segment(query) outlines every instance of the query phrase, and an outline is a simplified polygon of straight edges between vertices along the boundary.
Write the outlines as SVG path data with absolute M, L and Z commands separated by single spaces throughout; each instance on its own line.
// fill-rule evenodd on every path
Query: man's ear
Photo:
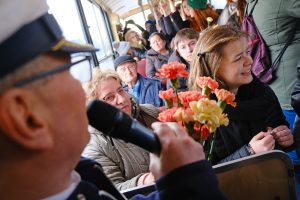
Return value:
M 52 135 L 49 131 L 48 128 L 41 105 L 41 102 L 37 102 L 39 98 L 31 91 L 29 91 L 22 89 L 17 88 L 15 89 L 11 89 L 7 91 L 0 95 L 0 125 L 2 130 L 7 137 L 17 144 L 27 149 L 32 150 L 41 150 L 49 148 L 53 145 L 53 140 Z

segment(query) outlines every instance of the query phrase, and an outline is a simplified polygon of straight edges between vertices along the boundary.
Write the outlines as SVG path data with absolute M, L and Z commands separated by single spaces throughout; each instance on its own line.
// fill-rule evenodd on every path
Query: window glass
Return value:
M 83 44 L 87 43 L 87 41 L 85 37 L 83 28 L 81 22 L 79 12 L 78 12 L 75 0 L 47 0 L 47 2 L 49 6 L 49 13 L 53 14 L 60 26 L 66 39 L 70 40 L 71 41 Z
M 100 50 L 96 53 L 98 60 L 100 60 L 112 54 L 111 39 L 110 41 L 109 33 L 107 29 L 106 23 L 104 19 L 103 13 L 101 9 L 87 0 L 81 0 L 84 11 L 84 12 L 88 26 L 88 29 L 92 39 L 93 43 L 94 46 Z

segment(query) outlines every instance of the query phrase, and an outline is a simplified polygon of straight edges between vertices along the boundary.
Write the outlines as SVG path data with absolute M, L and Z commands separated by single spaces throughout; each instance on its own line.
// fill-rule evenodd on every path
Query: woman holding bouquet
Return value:
M 204 31 L 201 35 L 196 45 L 193 56 L 188 83 L 190 90 L 201 90 L 197 83 L 198 77 L 205 76 L 211 77 L 217 81 L 222 89 L 226 89 L 235 94 L 237 106 L 234 108 L 227 105 L 224 111 L 228 116 L 229 120 L 229 125 L 220 127 L 216 130 L 215 144 L 212 159 L 213 164 L 232 160 L 258 153 L 271 150 L 275 148 L 278 149 L 287 150 L 294 142 L 293 137 L 281 109 L 277 98 L 274 93 L 267 85 L 260 82 L 251 72 L 252 59 L 248 52 L 248 34 L 229 26 L 225 25 L 210 28 Z

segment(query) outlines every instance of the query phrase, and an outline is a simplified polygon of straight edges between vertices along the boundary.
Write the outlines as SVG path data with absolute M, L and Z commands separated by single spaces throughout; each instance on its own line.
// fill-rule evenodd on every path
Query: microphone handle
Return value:
M 138 122 L 134 119 L 132 122 L 130 131 L 125 135 L 127 135 L 126 140 L 148 151 L 157 155 L 159 155 L 161 150 L 161 145 L 158 136 L 149 129 L 144 126 Z

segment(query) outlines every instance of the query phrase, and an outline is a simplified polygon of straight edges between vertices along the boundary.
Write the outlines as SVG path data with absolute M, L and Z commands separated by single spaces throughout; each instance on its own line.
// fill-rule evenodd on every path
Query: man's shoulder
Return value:
M 139 76 L 139 80 L 142 81 L 140 82 L 144 84 L 148 82 L 149 83 L 157 84 L 161 84 L 160 80 L 159 79 L 151 78 L 147 77 Z

